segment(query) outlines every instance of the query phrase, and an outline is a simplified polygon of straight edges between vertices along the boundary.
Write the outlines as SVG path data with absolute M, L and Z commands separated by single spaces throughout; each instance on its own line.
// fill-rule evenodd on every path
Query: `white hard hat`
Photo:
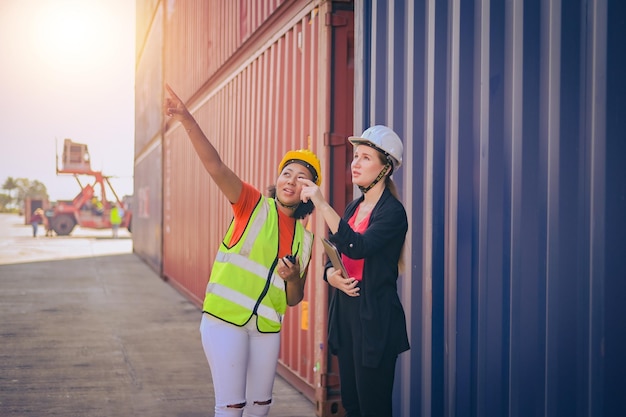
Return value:
M 391 128 L 383 125 L 375 125 L 365 130 L 361 136 L 351 136 L 347 139 L 355 146 L 361 144 L 370 146 L 376 149 L 387 157 L 392 163 L 394 171 L 401 166 L 402 162 L 403 146 L 401 139 Z

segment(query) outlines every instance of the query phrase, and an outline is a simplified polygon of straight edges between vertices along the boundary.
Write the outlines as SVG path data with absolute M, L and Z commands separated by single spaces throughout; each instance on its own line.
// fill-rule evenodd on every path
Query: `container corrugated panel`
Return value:
M 142 49 L 145 45 L 147 36 L 152 26 L 156 21 L 154 16 L 158 12 L 162 12 L 162 6 L 160 8 L 161 0 L 135 0 L 136 16 L 136 50 L 135 48 L 137 59 L 142 55 Z
M 328 32 L 325 27 L 317 2 L 293 2 L 269 27 L 249 38 L 244 49 L 237 51 L 237 56 L 219 68 L 220 76 L 212 79 L 201 88 L 196 66 L 191 68 L 188 79 L 184 78 L 181 64 L 177 62 L 184 38 L 177 35 L 183 30 L 184 20 L 171 18 L 179 13 L 177 3 L 166 22 L 166 39 L 175 34 L 166 51 L 166 74 L 175 80 L 171 82 L 219 151 L 224 162 L 248 182 L 263 191 L 276 180 L 278 164 L 285 152 L 292 149 L 311 148 L 325 165 L 324 135 L 328 128 L 327 81 L 325 76 L 330 60 L 325 57 Z M 232 217 L 232 209 L 203 168 L 184 131 L 177 123 L 166 127 L 164 138 L 163 245 L 163 274 L 200 306 L 203 299 L 213 260 Z M 327 306 L 325 284 L 321 281 L 322 250 L 318 246 L 314 251 L 305 291 L 305 299 L 299 306 L 289 309 L 283 325 L 279 372 L 302 390 L 312 399 L 324 371 L 319 364 L 324 353 Z M 319 236 L 325 233 L 324 225 L 313 217 L 308 226 Z M 205 2 L 185 2 L 184 6 L 193 10 Z M 199 27 L 193 25 L 189 33 L 204 37 Z M 205 12 L 211 15 L 211 4 Z
M 174 87 L 181 96 L 188 97 L 198 90 L 236 48 L 237 40 L 231 41 L 232 37 L 236 35 L 235 29 L 229 25 L 225 25 L 221 22 L 232 21 L 232 17 L 225 15 L 222 7 L 216 7 L 223 2 L 207 1 L 186 1 L 184 2 L 170 2 L 163 5 L 165 14 L 165 23 L 164 54 L 167 60 L 167 64 L 164 69 L 164 75 L 167 82 Z M 221 32 L 217 33 L 218 28 Z
M 397 378 L 395 408 L 398 416 L 625 416 L 626 368 L 626 304 L 621 301 L 625 290 L 626 153 L 624 103 L 626 99 L 626 64 L 623 52 L 626 36 L 624 3 L 616 1 L 432 1 L 357 2 L 355 132 L 375 123 L 389 124 L 405 139 L 405 164 L 396 174 L 411 221 L 407 245 L 407 270 L 400 280 L 400 289 L 411 331 L 412 350 L 400 356 Z
M 139 256 L 155 271 L 160 275 L 162 270 L 162 176 L 154 174 L 162 172 L 162 150 L 160 145 L 152 148 L 149 152 L 143 153 L 141 159 L 136 161 L 134 171 L 135 189 L 132 202 L 132 225 L 133 251 Z
M 132 205 L 133 217 L 132 221 L 133 251 L 158 273 L 162 273 L 162 170 L 162 145 L 161 140 L 163 67 L 162 62 L 163 26 L 163 8 L 155 8 L 154 2 L 146 1 L 137 1 L 138 21 L 144 22 L 138 30 L 137 36 L 139 44 L 135 80 L 135 142 L 134 193 Z M 145 30 L 145 34 L 138 31 Z
M 211 264 L 221 239 L 211 239 L 216 234 L 225 233 L 224 226 L 232 216 L 223 196 L 219 195 L 215 186 L 209 179 L 207 173 L 201 165 L 186 136 L 185 130 L 179 129 L 174 134 L 165 136 L 164 147 L 163 230 L 164 234 L 163 251 L 163 274 L 180 289 L 191 297 L 197 304 L 201 303 Z M 202 124 L 202 119 L 198 116 L 198 121 Z
M 289 2 L 286 0 L 239 0 L 239 6 L 240 38 L 242 42 L 246 41 L 249 37 L 253 36 L 260 26 L 283 4 Z
M 268 22 L 286 0 L 247 0 L 233 1 L 213 0 L 211 1 L 191 1 L 165 2 L 167 37 L 165 41 L 166 54 L 169 58 L 166 70 L 166 79 L 184 95 L 195 94 L 219 70 L 224 68 L 224 64 L 238 51 L 242 44 L 251 38 L 262 25 L 268 26 Z M 291 10 L 288 6 L 280 10 Z
M 143 37 L 144 43 L 141 47 L 140 55 L 137 59 L 135 81 L 135 157 L 139 158 L 155 141 L 159 141 L 161 136 L 162 114 L 162 105 L 161 100 L 163 80 L 163 65 L 162 54 L 163 32 L 163 16 L 162 9 L 157 9 L 153 15 L 154 21 L 152 25 L 148 26 L 148 32 Z

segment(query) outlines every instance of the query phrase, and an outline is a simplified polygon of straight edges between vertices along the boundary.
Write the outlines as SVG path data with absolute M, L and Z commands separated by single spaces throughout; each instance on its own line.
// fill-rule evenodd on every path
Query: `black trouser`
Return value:
M 362 366 L 362 346 L 361 327 L 359 316 L 360 297 L 349 297 L 342 292 L 338 292 L 339 302 L 338 308 L 340 348 L 338 352 L 342 404 L 346 411 L 346 417 L 392 417 L 392 392 L 397 354 L 386 351 L 378 367 L 374 368 Z

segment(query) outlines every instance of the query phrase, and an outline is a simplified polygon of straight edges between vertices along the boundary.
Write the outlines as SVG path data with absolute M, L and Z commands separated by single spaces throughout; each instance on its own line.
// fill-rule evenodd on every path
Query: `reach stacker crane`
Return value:
M 54 207 L 50 225 L 57 235 L 69 235 L 77 224 L 82 228 L 104 229 L 111 228 L 110 211 L 116 204 L 123 209 L 124 213 L 120 227 L 126 227 L 130 232 L 132 215 L 130 208 L 126 202 L 120 199 L 109 181 L 110 176 L 105 176 L 99 171 L 95 171 L 91 169 L 89 152 L 86 144 L 75 143 L 70 139 L 65 139 L 60 170 L 59 165 L 59 159 L 57 154 L 56 169 L 57 175 L 64 174 L 70 174 L 74 176 L 80 187 L 80 193 L 70 201 L 59 201 Z M 92 184 L 83 185 L 78 176 L 90 176 L 95 179 Z M 110 201 L 107 197 L 107 189 L 111 190 L 114 200 Z

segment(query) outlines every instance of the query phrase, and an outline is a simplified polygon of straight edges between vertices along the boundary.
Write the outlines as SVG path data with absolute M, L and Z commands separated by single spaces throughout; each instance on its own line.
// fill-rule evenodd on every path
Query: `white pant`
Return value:
M 207 314 L 203 314 L 200 326 L 200 330 L 203 348 L 210 366 L 215 393 L 215 417 L 264 417 L 268 415 L 280 346 L 280 333 L 260 333 L 256 328 L 256 315 L 242 328 L 225 322 Z M 236 408 L 231 406 L 246 403 L 245 408 Z

